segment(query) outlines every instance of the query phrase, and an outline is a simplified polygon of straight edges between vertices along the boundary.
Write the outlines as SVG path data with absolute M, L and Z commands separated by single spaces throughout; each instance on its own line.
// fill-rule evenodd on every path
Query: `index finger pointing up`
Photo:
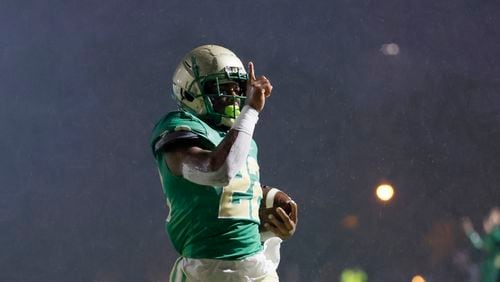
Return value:
M 256 80 L 254 69 L 254 67 L 253 62 L 249 62 L 248 66 L 249 74 L 249 80 L 253 81 Z
M 297 223 L 298 219 L 297 216 L 298 209 L 297 205 L 293 200 L 291 203 L 291 210 L 290 219 L 295 223 Z

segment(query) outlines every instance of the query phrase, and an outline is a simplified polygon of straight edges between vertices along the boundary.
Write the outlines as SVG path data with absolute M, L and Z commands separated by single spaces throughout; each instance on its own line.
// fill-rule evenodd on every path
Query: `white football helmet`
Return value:
M 231 109 L 227 109 L 222 113 L 214 111 L 213 102 L 218 97 L 229 97 L 229 95 L 220 90 L 219 85 L 230 82 L 239 84 L 240 91 L 237 96 L 230 95 L 230 97 L 239 99 L 240 103 L 234 107 L 242 107 L 245 100 L 245 92 L 248 75 L 240 59 L 231 51 L 223 47 L 215 45 L 203 45 L 192 50 L 186 54 L 176 69 L 173 78 L 173 90 L 174 96 L 180 108 L 193 114 L 206 121 L 212 122 L 216 125 L 224 125 L 229 127 L 234 123 L 234 119 L 239 115 L 239 108 Z M 211 87 L 206 87 L 208 82 L 210 82 Z

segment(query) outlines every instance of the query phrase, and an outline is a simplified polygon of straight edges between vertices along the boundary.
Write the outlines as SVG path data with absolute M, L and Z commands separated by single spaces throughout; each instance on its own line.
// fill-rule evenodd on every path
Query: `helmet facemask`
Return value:
M 245 104 L 245 93 L 246 83 L 248 76 L 240 59 L 230 50 L 224 47 L 216 45 L 204 45 L 196 48 L 187 53 L 176 68 L 173 77 L 173 95 L 179 106 L 183 110 L 189 112 L 203 120 L 213 125 L 231 127 L 239 113 L 240 108 Z M 237 84 L 237 92 L 233 87 Z M 227 101 L 236 101 L 231 104 Z
M 248 76 L 245 71 L 238 67 L 226 66 L 218 72 L 212 73 L 205 75 L 200 74 L 200 68 L 194 55 L 191 59 L 194 80 L 186 89 L 184 94 L 186 98 L 191 100 L 198 99 L 203 99 L 204 109 L 205 114 L 199 117 L 217 125 L 221 125 L 231 127 L 238 116 L 242 107 L 245 103 L 246 98 L 245 93 Z M 194 95 L 191 89 L 195 86 L 199 90 L 200 94 Z

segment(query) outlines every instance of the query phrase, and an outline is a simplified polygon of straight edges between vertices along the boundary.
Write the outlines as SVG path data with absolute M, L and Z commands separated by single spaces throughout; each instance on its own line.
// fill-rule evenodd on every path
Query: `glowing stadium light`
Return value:
M 399 45 L 395 43 L 389 43 L 387 44 L 383 44 L 380 49 L 380 50 L 384 55 L 389 56 L 395 56 L 399 54 L 400 50 Z
M 412 279 L 411 282 L 426 282 L 426 280 L 422 277 L 424 276 L 419 275 L 415 275 Z
M 391 185 L 387 184 L 380 184 L 376 189 L 376 196 L 382 201 L 386 202 L 392 199 L 394 195 L 394 189 Z

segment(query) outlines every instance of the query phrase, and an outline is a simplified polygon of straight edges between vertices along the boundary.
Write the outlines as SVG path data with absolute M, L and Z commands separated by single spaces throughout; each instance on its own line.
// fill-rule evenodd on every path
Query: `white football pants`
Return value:
M 276 270 L 279 264 L 280 258 L 280 247 L 282 240 L 276 236 L 265 240 L 263 251 L 242 260 L 234 261 L 210 259 L 197 259 L 181 257 L 176 261 L 170 275 L 170 282 L 278 282 L 279 280 Z

